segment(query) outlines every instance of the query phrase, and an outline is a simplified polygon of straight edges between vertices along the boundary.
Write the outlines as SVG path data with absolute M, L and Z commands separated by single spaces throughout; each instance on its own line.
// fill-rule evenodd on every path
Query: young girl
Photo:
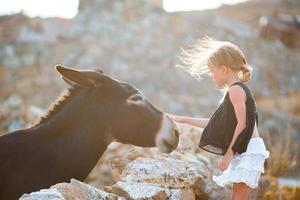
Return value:
M 184 51 L 185 55 L 182 59 L 184 65 L 180 65 L 197 78 L 209 72 L 213 80 L 218 87 L 222 87 L 226 92 L 220 105 L 210 119 L 206 118 L 198 118 L 179 116 L 168 114 L 171 119 L 180 123 L 185 123 L 204 128 L 200 141 L 199 147 L 209 152 L 223 156 L 218 162 L 218 168 L 222 170 L 222 174 L 218 176 L 213 175 L 212 179 L 219 185 L 223 187 L 228 184 L 233 184 L 232 200 L 237 200 L 246 199 L 252 189 L 258 186 L 259 177 L 264 171 L 264 161 L 268 158 L 270 153 L 266 149 L 263 139 L 259 136 L 257 127 L 258 119 L 258 115 L 256 109 L 256 105 L 250 90 L 245 83 L 251 78 L 252 68 L 248 65 L 243 53 L 237 46 L 232 43 L 223 41 L 217 41 L 205 36 L 195 48 L 189 51 Z

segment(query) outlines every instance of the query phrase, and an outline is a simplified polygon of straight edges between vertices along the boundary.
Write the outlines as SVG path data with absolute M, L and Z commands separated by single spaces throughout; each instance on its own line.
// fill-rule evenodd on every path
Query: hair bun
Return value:
M 242 65 L 241 67 L 241 71 L 244 73 L 246 73 L 250 72 L 250 70 L 246 65 Z

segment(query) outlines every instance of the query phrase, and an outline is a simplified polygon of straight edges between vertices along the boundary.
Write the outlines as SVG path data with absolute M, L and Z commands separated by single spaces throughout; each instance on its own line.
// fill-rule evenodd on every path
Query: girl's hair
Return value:
M 186 50 L 182 49 L 182 57 L 179 57 L 183 64 L 177 65 L 177 66 L 182 68 L 198 79 L 202 78 L 202 76 L 209 73 L 208 62 L 212 63 L 215 67 L 219 67 L 223 65 L 230 68 L 235 71 L 238 71 L 238 75 L 241 82 L 246 82 L 251 79 L 252 73 L 252 67 L 248 64 L 242 51 L 234 44 L 230 42 L 224 41 L 218 41 L 211 38 L 207 36 L 205 36 L 197 42 L 197 44 L 190 49 Z

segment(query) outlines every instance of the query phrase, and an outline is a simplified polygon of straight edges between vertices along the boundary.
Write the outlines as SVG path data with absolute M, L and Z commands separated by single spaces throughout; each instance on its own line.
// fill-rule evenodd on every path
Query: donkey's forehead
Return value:
M 142 94 L 142 92 L 134 86 L 129 83 L 121 81 L 110 76 L 104 73 L 104 75 L 108 76 L 109 77 L 112 84 L 109 85 L 113 86 L 117 86 L 117 88 L 118 88 L 124 92 L 128 93 L 129 95 L 132 94 L 138 94 L 136 93 Z
M 118 80 L 118 84 L 128 92 L 131 93 L 141 93 L 137 88 L 130 84 L 125 82 L 119 81 Z
M 104 71 L 101 69 L 94 69 L 93 71 L 103 74 L 104 74 Z

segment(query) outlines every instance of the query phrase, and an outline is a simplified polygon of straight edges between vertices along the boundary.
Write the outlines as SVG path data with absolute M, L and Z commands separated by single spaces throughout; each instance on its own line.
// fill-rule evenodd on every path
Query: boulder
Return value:
M 76 199 L 83 200 L 97 200 L 101 199 L 106 200 L 125 200 L 125 198 L 104 191 L 96 188 L 87 184 L 81 182 L 75 179 L 71 179 L 71 183 L 59 183 L 50 187 L 49 189 L 43 189 L 39 191 L 30 193 L 31 194 L 23 194 L 20 199 L 21 200 L 72 200 Z
M 144 183 L 134 182 L 125 182 L 119 181 L 121 182 L 118 182 L 112 186 L 112 192 L 118 195 L 130 200 L 137 200 L 141 199 L 146 200 L 146 199 L 157 200 L 167 200 L 169 195 L 169 194 L 168 190 L 163 188 L 163 187 L 158 186 Z

